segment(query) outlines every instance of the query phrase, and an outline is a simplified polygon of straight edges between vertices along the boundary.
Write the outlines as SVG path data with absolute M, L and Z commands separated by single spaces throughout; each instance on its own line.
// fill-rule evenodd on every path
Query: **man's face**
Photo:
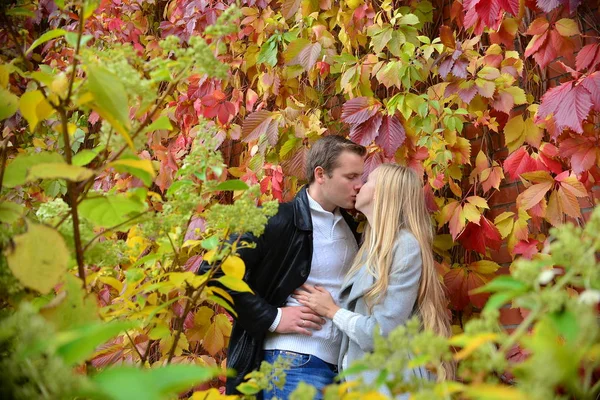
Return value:
M 356 201 L 356 196 L 362 185 L 362 177 L 364 166 L 364 158 L 357 154 L 347 151 L 343 151 L 339 156 L 337 162 L 337 167 L 331 172 L 331 177 L 324 173 L 321 189 L 323 196 L 323 200 L 334 206 L 349 209 L 353 209 Z

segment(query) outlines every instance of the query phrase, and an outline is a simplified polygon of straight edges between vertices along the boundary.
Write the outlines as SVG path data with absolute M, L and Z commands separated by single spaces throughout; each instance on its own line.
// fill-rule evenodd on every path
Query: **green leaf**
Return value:
M 241 393 L 247 396 L 250 396 L 255 395 L 261 391 L 262 390 L 260 386 L 256 383 L 253 381 L 248 381 L 240 384 L 235 388 Z
M 137 213 L 143 212 L 146 208 L 146 203 L 142 202 L 138 199 L 134 197 L 130 197 L 123 195 L 109 195 L 100 197 L 86 199 L 82 201 L 78 207 L 81 216 L 98 226 L 108 228 L 123 223 Z
M 216 249 L 219 243 L 219 237 L 218 235 L 214 235 L 201 241 L 201 247 L 207 250 L 211 250 Z
M 96 148 L 91 150 L 87 149 L 82 150 L 75 155 L 72 159 L 72 164 L 78 166 L 84 166 L 90 163 L 94 159 L 96 158 L 99 153 L 103 150 L 104 146 L 99 146 Z
M 262 45 L 259 53 L 257 59 L 257 64 L 265 63 L 273 67 L 277 64 L 277 58 L 278 44 L 276 40 L 276 36 L 272 36 L 269 40 Z
M 123 331 L 134 328 L 137 324 L 128 320 L 127 322 L 97 322 L 83 326 L 82 327 L 57 334 L 56 337 L 51 339 L 55 342 L 57 355 L 61 357 L 67 365 L 74 365 L 82 362 L 89 358 L 96 350 L 96 348 Z
M 50 40 L 63 36 L 68 32 L 63 29 L 55 29 L 45 33 L 32 43 L 30 47 L 27 50 L 25 54 L 28 54 L 32 52 L 35 48 L 44 43 Z
M 11 224 L 18 220 L 22 216 L 24 208 L 22 205 L 16 203 L 10 202 L 0 202 L 0 222 Z
M 113 162 L 107 165 L 115 168 L 119 172 L 125 172 L 130 174 L 139 178 L 143 181 L 146 186 L 150 186 L 155 178 L 156 174 L 150 160 L 135 158 L 123 158 Z
M 172 364 L 164 367 L 146 370 L 131 366 L 125 366 L 110 368 L 99 373 L 92 378 L 99 390 L 114 400 L 127 400 L 134 399 L 157 400 L 174 397 L 181 392 L 208 381 L 222 374 L 222 369 L 196 365 Z
M 35 13 L 29 9 L 25 7 L 15 7 L 10 9 L 6 10 L 6 14 L 7 16 L 26 17 L 31 17 L 31 18 L 35 17 Z
M 514 277 L 507 275 L 502 275 L 497 277 L 485 285 L 473 290 L 469 293 L 477 294 L 475 293 L 489 292 L 514 291 L 520 293 L 522 293 L 528 290 L 528 285 L 521 281 L 516 280 Z
M 564 311 L 560 312 L 554 312 L 549 314 L 548 317 L 552 322 L 556 328 L 559 333 L 566 339 L 569 344 L 574 344 L 579 334 L 580 329 L 580 325 L 576 316 L 573 312 L 569 311 Z
M 13 246 L 7 247 L 5 254 L 9 267 L 16 278 L 25 286 L 44 294 L 48 293 L 58 282 L 67 269 L 70 257 L 69 252 L 63 238 L 56 230 L 44 225 L 32 223 L 28 223 L 26 233 L 13 237 Z
M 415 25 L 419 23 L 419 19 L 416 15 L 412 14 L 406 14 L 399 18 L 397 22 L 398 25 Z
M 39 122 L 51 116 L 54 112 L 54 110 L 50 104 L 46 99 L 40 90 L 35 90 L 33 91 L 29 91 L 23 94 L 20 99 L 19 106 L 21 113 L 28 123 L 30 127 L 30 131 L 33 132 Z
M 64 179 L 76 182 L 86 180 L 94 175 L 94 171 L 90 169 L 74 165 L 71 165 L 64 163 L 45 163 L 37 164 L 31 167 L 28 172 L 26 182 L 30 182 L 39 179 Z
M 86 292 L 82 287 L 82 281 L 78 278 L 71 274 L 66 274 L 65 279 L 65 284 L 62 292 L 40 310 L 40 314 L 54 325 L 57 331 L 63 331 L 80 327 L 98 320 L 98 307 L 93 294 L 88 296 Z
M 505 291 L 496 293 L 489 297 L 484 307 L 483 311 L 497 310 L 514 298 L 518 296 L 524 292 L 518 291 Z
M 144 129 L 143 129 L 142 133 L 146 133 L 151 132 L 158 130 L 166 130 L 171 131 L 173 128 L 171 123 L 168 117 L 164 116 L 161 116 L 156 120 Z
M 0 88 L 0 121 L 11 117 L 15 114 L 18 109 L 19 101 L 18 97 L 9 91 L 3 88 Z
M 242 190 L 246 190 L 248 189 L 248 185 L 244 182 L 236 179 L 237 180 L 231 180 L 225 181 L 219 184 L 213 189 L 210 191 L 229 191 Z
M 129 135 L 129 131 L 131 128 L 129 117 L 129 106 L 126 91 L 118 76 L 100 66 L 93 65 L 89 65 L 87 69 L 88 83 L 89 90 L 93 97 L 93 102 L 92 107 L 99 115 L 110 123 L 116 131 L 124 137 L 129 146 L 133 149 L 133 143 Z

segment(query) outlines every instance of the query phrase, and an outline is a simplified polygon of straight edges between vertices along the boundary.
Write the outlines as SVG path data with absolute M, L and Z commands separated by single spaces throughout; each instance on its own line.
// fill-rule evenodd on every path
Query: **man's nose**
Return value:
M 358 191 L 360 190 L 364 183 L 363 183 L 362 179 L 358 179 L 354 186 L 355 190 Z

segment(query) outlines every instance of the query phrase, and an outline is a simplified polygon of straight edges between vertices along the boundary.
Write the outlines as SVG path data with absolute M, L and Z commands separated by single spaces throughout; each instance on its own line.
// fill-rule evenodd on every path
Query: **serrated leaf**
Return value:
M 404 142 L 406 138 L 406 133 L 404 127 L 396 116 L 384 116 L 379 129 L 379 133 L 374 142 L 383 149 L 386 156 L 389 157 L 393 157 L 396 151 Z
M 528 188 L 522 193 L 517 197 L 517 204 L 525 210 L 529 210 L 540 202 L 545 196 L 548 191 L 552 188 L 553 184 L 552 182 L 544 182 L 537 184 L 535 184 Z
M 375 115 L 366 121 L 360 124 L 353 125 L 350 130 L 349 136 L 351 140 L 364 146 L 370 145 L 373 141 L 379 134 L 379 129 L 381 125 L 382 121 L 382 114 L 376 113 Z
M 380 107 L 380 103 L 375 103 L 367 97 L 358 97 L 348 101 L 343 105 L 341 118 L 343 122 L 350 124 L 360 124 L 366 121 L 375 115 Z
M 272 120 L 273 114 L 272 112 L 264 110 L 260 110 L 251 114 L 245 119 L 243 123 L 242 130 L 243 141 L 247 142 L 258 139 L 261 135 L 266 133 Z
M 301 1 L 302 0 L 283 0 L 281 11 L 282 16 L 287 20 L 287 19 L 291 19 L 296 13 L 300 7 Z
M 62 236 L 56 230 L 44 225 L 32 223 L 28 223 L 26 233 L 12 237 L 14 245 L 6 248 L 4 253 L 9 267 L 13 274 L 24 286 L 35 290 L 43 294 L 49 293 L 52 288 L 56 285 L 67 270 L 70 254 Z
M 585 86 L 581 85 L 573 85 L 573 81 L 570 81 L 553 88 L 547 91 L 542 98 L 541 103 L 536 116 L 537 120 L 544 120 L 547 116 L 552 115 L 558 132 L 568 127 L 578 133 L 583 133 L 582 123 L 587 117 L 592 107 L 591 94 Z
M 579 28 L 575 20 L 566 18 L 562 18 L 555 23 L 555 27 L 561 36 L 568 37 L 580 34 Z

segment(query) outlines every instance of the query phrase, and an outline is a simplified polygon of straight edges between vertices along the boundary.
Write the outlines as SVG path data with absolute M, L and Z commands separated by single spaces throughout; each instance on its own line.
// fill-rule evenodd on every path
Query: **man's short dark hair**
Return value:
M 322 167 L 325 173 L 331 178 L 333 170 L 338 166 L 337 160 L 342 152 L 347 151 L 354 153 L 362 157 L 366 155 L 367 149 L 363 146 L 355 143 L 341 136 L 331 135 L 320 139 L 313 144 L 308 153 L 306 163 L 306 175 L 309 185 L 315 181 L 314 171 L 316 167 Z

